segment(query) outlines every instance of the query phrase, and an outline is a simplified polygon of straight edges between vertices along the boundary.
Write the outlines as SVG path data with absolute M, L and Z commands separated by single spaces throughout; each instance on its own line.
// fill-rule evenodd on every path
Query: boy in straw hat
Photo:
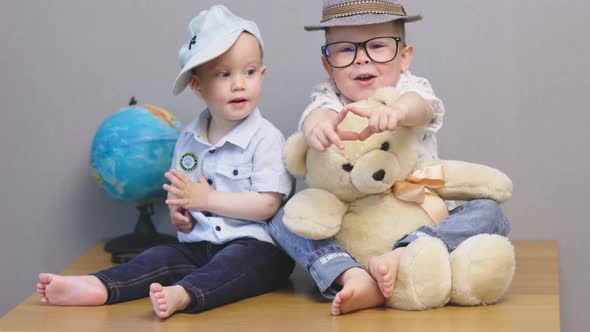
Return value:
M 305 30 L 324 30 L 326 43 L 321 49 L 323 66 L 330 80 L 315 87 L 312 93 L 312 102 L 302 114 L 299 127 L 303 132 L 307 143 L 311 148 L 322 151 L 333 144 L 339 149 L 343 148 L 342 140 L 365 139 L 374 133 L 395 129 L 400 126 L 418 127 L 419 161 L 438 159 L 436 133 L 441 128 L 444 111 L 443 104 L 434 94 L 429 82 L 425 79 L 412 75 L 409 70 L 415 48 L 405 40 L 404 23 L 422 20 L 421 14 L 414 14 L 401 0 L 324 0 L 322 20 L 319 25 L 305 26 Z M 331 313 L 335 315 L 382 305 L 386 299 L 392 296 L 399 260 L 406 247 L 419 237 L 432 236 L 442 240 L 450 251 L 454 250 L 461 242 L 471 236 L 482 233 L 508 234 L 510 227 L 497 203 L 489 200 L 473 200 L 458 208 L 454 202 L 447 202 L 450 216 L 433 228 L 423 227 L 392 244 L 393 250 L 381 256 L 371 258 L 367 269 L 362 266 L 332 239 L 318 241 L 301 238 L 288 230 L 282 222 L 283 210 L 279 211 L 270 225 L 270 234 L 283 249 L 311 274 L 323 295 L 332 299 Z M 355 109 L 346 105 L 373 96 L 377 89 L 386 86 L 396 87 L 400 95 L 393 112 L 389 108 Z M 345 117 L 337 114 L 344 111 L 350 111 L 369 118 L 369 126 L 360 133 L 341 133 L 336 131 L 337 124 Z
M 172 182 L 163 186 L 169 193 L 168 205 L 172 222 L 177 226 L 180 243 L 157 246 L 142 253 L 127 263 L 84 276 L 62 276 L 46 273 L 40 273 L 37 288 L 43 303 L 58 305 L 96 305 L 111 304 L 150 296 L 155 314 L 161 318 L 167 318 L 175 312 L 199 312 L 273 290 L 287 280 L 294 267 L 293 261 L 276 247 L 267 230 L 266 221 L 275 214 L 283 198 L 291 189 L 291 180 L 282 164 L 282 146 L 285 140 L 279 130 L 262 117 L 257 107 L 265 70 L 262 60 L 263 43 L 256 24 L 236 16 L 223 6 L 214 6 L 202 12 L 189 23 L 187 40 L 180 50 L 179 57 L 181 69 L 174 86 L 175 96 L 190 85 L 191 90 L 206 102 L 208 108 L 183 129 L 175 146 L 172 169 L 164 175 Z

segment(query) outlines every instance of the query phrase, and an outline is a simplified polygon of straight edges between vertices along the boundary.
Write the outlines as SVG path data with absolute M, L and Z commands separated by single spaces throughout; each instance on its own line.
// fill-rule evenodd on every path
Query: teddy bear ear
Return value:
M 294 134 L 288 138 L 284 149 L 284 153 L 287 169 L 293 176 L 304 178 L 307 172 L 306 163 L 306 157 L 308 146 L 305 142 L 303 134 L 299 132 Z

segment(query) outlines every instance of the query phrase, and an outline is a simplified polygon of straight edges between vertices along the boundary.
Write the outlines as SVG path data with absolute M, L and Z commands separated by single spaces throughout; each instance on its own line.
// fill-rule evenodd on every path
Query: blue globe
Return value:
M 90 160 L 93 176 L 100 188 L 104 190 L 110 197 L 120 201 L 141 204 L 151 203 L 165 198 L 166 192 L 161 187 L 166 181 L 164 174 L 170 167 L 174 146 L 182 126 L 175 116 L 165 110 L 152 105 L 142 104 L 129 106 L 109 116 L 98 128 L 92 143 Z

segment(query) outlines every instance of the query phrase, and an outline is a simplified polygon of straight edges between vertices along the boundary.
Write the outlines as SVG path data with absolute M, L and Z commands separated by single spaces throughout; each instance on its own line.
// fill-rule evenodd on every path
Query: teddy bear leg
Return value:
M 469 238 L 462 243 L 451 253 L 450 258 L 452 273 L 452 282 L 451 303 L 468 306 L 491 304 L 499 301 L 509 288 L 514 274 L 515 264 L 514 248 L 507 238 L 496 234 L 480 234 Z
M 393 308 L 407 310 L 423 310 L 437 308 L 447 304 L 450 298 L 451 286 L 451 270 L 449 262 L 449 256 L 447 246 L 440 240 L 433 237 L 421 237 L 408 245 L 400 258 L 398 273 L 392 297 L 386 301 L 386 305 Z

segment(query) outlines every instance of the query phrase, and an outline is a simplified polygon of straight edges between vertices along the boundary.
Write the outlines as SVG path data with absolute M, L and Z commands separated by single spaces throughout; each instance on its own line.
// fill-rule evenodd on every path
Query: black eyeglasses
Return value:
M 377 37 L 361 42 L 355 42 L 341 41 L 327 44 L 321 47 L 322 54 L 323 54 L 332 68 L 343 68 L 349 66 L 355 61 L 358 51 L 358 49 L 362 47 L 367 55 L 373 62 L 380 63 L 386 63 L 394 60 L 398 52 L 398 46 L 401 41 L 401 37 Z

